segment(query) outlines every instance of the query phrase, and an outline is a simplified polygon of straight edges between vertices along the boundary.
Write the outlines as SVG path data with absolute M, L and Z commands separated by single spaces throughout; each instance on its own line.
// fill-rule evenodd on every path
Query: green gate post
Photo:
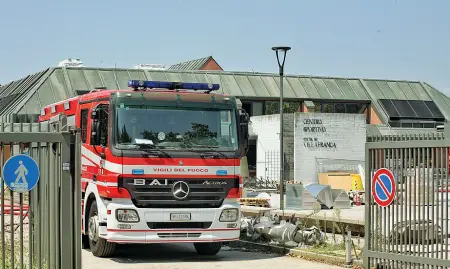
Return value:
M 82 251 L 81 243 L 82 239 L 81 228 L 81 190 L 81 134 L 80 129 L 71 129 L 73 136 L 72 135 L 74 145 L 73 150 L 76 151 L 72 155 L 74 159 L 74 179 L 73 177 L 74 185 L 74 215 L 73 213 L 75 223 L 73 236 L 74 240 L 74 269 L 82 269 L 82 264 L 81 249 Z
M 70 231 L 74 231 L 74 201 L 75 199 L 72 176 L 70 172 L 70 160 L 71 162 L 70 146 L 73 141 L 72 139 L 73 135 L 69 131 L 67 125 L 63 123 L 67 122 L 64 118 L 60 124 L 66 127 L 62 130 L 63 137 L 63 141 L 61 144 L 61 153 L 60 160 L 57 165 L 61 174 L 60 201 L 60 213 L 61 241 L 60 252 L 61 250 L 61 263 L 62 267 L 56 267 L 59 268 L 72 268 L 76 269 L 74 266 L 74 234 Z
M 364 227 L 365 231 L 365 238 L 363 252 L 363 268 L 370 268 L 370 260 L 367 254 L 370 249 L 371 227 L 370 204 L 372 199 L 370 189 L 368 189 L 371 183 L 370 176 L 370 161 L 371 159 L 369 155 L 370 154 L 368 145 L 366 142 L 365 147 L 365 203 L 365 223 Z

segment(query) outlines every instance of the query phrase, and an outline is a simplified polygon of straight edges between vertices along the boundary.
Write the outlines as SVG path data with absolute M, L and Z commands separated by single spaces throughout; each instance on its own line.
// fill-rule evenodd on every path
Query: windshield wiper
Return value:
M 206 157 L 211 156 L 215 157 L 222 156 L 226 158 L 228 158 L 228 156 L 221 152 L 217 151 L 202 151 L 200 154 L 201 157 Z
M 215 150 L 215 149 L 220 147 L 218 146 L 212 146 L 200 145 L 196 145 L 196 147 L 201 148 L 205 148 L 210 150 L 201 150 L 200 156 L 203 157 L 209 156 L 213 155 L 215 157 L 219 156 L 223 156 L 223 157 L 227 158 L 229 157 L 222 152 Z
M 219 148 L 219 146 L 211 146 L 199 144 L 196 144 L 189 141 L 185 141 L 185 145 L 189 145 L 192 147 L 188 147 L 184 148 L 192 152 L 199 152 L 200 157 L 204 158 L 205 157 L 210 156 L 215 157 L 222 156 L 226 158 L 228 158 L 228 156 L 223 153 L 214 149 Z M 196 150 L 193 148 L 202 148 L 201 150 Z M 203 148 L 205 149 L 210 149 L 208 150 L 203 150 Z

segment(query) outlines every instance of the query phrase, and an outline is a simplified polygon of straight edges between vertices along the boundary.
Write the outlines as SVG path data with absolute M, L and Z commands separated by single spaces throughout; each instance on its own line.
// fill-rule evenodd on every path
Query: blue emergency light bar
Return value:
M 180 89 L 199 90 L 211 91 L 215 91 L 219 90 L 220 86 L 219 84 L 203 83 L 195 83 L 175 82 L 153 81 L 133 80 L 128 81 L 128 86 L 136 90 L 140 88 L 146 88 L 150 89 L 155 88 L 164 88 L 172 90 Z

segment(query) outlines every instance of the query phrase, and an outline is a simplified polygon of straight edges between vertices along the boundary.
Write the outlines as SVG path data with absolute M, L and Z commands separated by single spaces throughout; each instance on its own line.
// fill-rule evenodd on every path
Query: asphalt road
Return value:
M 320 269 L 336 269 L 343 268 L 329 265 L 311 262 L 297 258 L 277 255 L 233 250 L 228 247 L 223 247 L 221 251 L 215 256 L 211 257 L 199 256 L 191 244 L 155 244 L 153 245 L 123 245 L 117 250 L 118 252 L 114 258 L 95 258 L 89 251 L 83 250 L 82 256 L 83 262 L 83 269 L 166 269 L 196 269 L 213 268 L 254 269 L 252 268 L 265 269 L 281 268 L 284 269 L 297 268 Z

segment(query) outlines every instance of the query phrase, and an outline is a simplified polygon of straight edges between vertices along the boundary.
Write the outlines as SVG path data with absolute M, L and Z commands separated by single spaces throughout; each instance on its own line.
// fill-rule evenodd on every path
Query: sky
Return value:
M 272 46 L 292 46 L 286 58 L 285 74 L 371 78 L 425 81 L 450 96 L 450 0 L 444 0 L 255 0 L 99 0 L 55 1 L 43 0 L 0 0 L 0 85 L 57 64 L 65 58 L 80 58 L 86 66 L 131 68 L 140 63 L 164 64 L 168 65 L 212 55 L 226 71 L 278 72 L 278 66 Z

